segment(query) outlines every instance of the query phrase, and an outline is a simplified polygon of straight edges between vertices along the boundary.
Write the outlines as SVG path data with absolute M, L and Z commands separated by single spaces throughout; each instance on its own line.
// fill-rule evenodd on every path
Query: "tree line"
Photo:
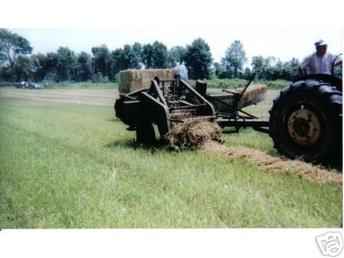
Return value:
M 201 38 L 195 39 L 191 44 L 184 46 L 176 46 L 169 49 L 162 42 L 156 41 L 152 43 L 144 44 L 136 42 L 132 45 L 128 44 L 111 51 L 106 45 L 92 47 L 90 53 L 84 52 L 78 53 L 67 47 L 61 47 L 55 52 L 32 54 L 33 49 L 30 42 L 23 37 L 6 29 L 0 29 L 0 81 L 53 81 L 57 82 L 66 81 L 90 81 L 99 82 L 114 81 L 119 71 L 127 69 L 158 68 L 171 68 L 184 62 L 189 71 L 190 79 L 208 79 L 212 77 L 223 78 L 250 78 L 254 72 L 261 79 L 290 79 L 296 72 L 300 62 L 294 58 L 286 63 L 274 57 L 253 56 L 249 67 L 243 44 L 238 40 L 234 41 L 228 48 L 220 62 L 214 62 L 209 46 L 205 40 Z

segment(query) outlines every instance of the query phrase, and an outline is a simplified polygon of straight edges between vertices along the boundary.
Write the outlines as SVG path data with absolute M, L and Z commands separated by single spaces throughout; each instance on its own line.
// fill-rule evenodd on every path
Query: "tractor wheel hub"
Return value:
M 290 116 L 288 120 L 288 132 L 292 140 L 296 143 L 300 145 L 307 146 L 313 145 L 319 140 L 321 133 L 321 127 L 320 122 L 316 114 L 312 111 L 301 106 L 301 108 L 293 112 Z

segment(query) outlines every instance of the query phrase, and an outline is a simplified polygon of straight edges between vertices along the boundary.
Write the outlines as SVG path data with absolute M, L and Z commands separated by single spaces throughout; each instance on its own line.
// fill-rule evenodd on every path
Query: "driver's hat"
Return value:
M 327 46 L 327 44 L 324 40 L 320 40 L 314 43 L 316 47 Z

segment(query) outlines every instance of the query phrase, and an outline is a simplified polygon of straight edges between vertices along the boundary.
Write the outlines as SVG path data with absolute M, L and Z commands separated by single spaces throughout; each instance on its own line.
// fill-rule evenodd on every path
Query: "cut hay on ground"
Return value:
M 161 80 L 173 80 L 175 77 L 175 69 L 149 69 L 139 70 L 131 69 L 129 70 L 121 71 L 119 75 L 119 92 L 124 94 L 141 89 L 149 88 L 153 79 L 157 77 Z
M 176 149 L 191 149 L 200 148 L 205 152 L 224 155 L 225 157 L 233 160 L 238 159 L 244 159 L 257 165 L 263 171 L 269 173 L 277 173 L 297 175 L 310 181 L 322 184 L 325 183 L 332 183 L 341 187 L 342 185 L 342 175 L 334 171 L 325 169 L 325 168 L 307 163 L 300 160 L 292 160 L 282 157 L 274 157 L 262 151 L 245 147 L 227 147 L 223 145 L 222 132 L 221 128 L 214 122 L 190 119 L 182 123 L 176 124 L 167 136 L 170 146 Z
M 201 147 L 207 152 L 216 153 L 224 155 L 228 158 L 233 159 L 244 159 L 254 163 L 264 171 L 271 173 L 278 173 L 293 174 L 304 178 L 310 181 L 320 183 L 332 183 L 342 187 L 342 175 L 333 171 L 298 160 L 290 160 L 285 158 L 275 157 L 269 155 L 261 151 L 244 147 L 227 147 L 212 141 L 208 141 Z
M 170 131 L 167 136 L 168 141 L 171 147 L 181 149 L 192 148 L 196 148 L 200 147 L 209 141 L 222 142 L 222 130 L 216 123 L 208 121 L 189 119 L 191 120 L 186 120 L 182 123 L 176 124 Z

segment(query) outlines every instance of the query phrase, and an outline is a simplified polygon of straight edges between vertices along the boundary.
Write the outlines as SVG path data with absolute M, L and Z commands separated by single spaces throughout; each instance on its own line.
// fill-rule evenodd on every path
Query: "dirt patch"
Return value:
M 219 142 L 223 142 L 222 135 L 222 130 L 216 123 L 208 121 L 193 120 L 186 120 L 182 123 L 179 123 L 174 126 L 172 130 L 168 133 L 167 138 L 169 143 L 171 147 L 180 149 L 193 148 L 198 148 L 202 146 L 209 141 Z
M 325 169 L 320 166 L 313 165 L 299 160 L 291 160 L 281 157 L 274 157 L 269 155 L 264 152 L 257 150 L 244 147 L 227 147 L 216 142 L 212 141 L 208 141 L 202 145 L 202 149 L 207 152 L 216 153 L 223 155 L 230 159 L 244 159 L 254 163 L 260 168 L 264 171 L 268 173 L 276 173 L 293 174 L 304 178 L 310 181 L 320 183 L 332 183 L 342 187 L 342 175 L 334 171 Z

